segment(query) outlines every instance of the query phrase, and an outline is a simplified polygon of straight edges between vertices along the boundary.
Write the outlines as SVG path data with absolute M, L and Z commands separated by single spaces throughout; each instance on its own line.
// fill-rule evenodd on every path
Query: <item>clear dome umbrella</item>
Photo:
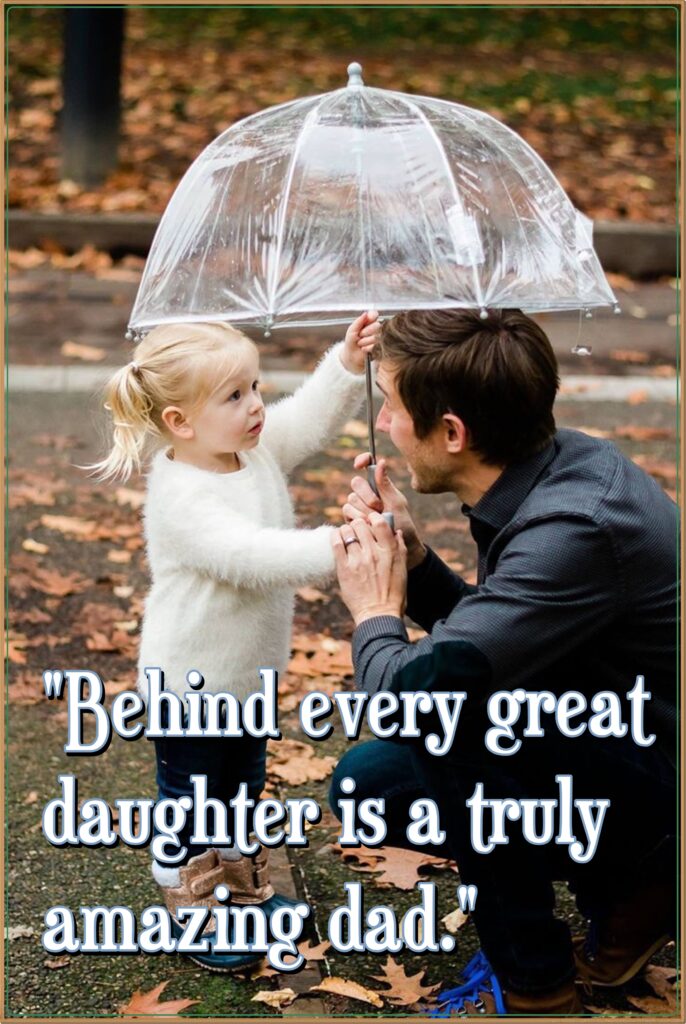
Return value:
M 273 107 L 249 117 L 226 130 L 199 155 L 177 187 L 155 235 L 128 327 L 131 339 L 162 323 L 218 320 L 265 329 L 347 323 L 362 310 L 375 308 L 385 317 L 406 309 L 469 308 L 520 308 L 531 313 L 617 305 L 593 248 L 591 220 L 576 210 L 549 168 L 522 138 L 489 115 L 456 103 L 364 86 L 359 65 L 350 64 L 348 87 Z

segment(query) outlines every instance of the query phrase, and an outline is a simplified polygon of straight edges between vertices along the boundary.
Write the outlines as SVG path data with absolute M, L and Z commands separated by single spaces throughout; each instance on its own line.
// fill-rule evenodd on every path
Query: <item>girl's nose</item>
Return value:
M 253 396 L 253 400 L 250 409 L 251 413 L 255 413 L 261 411 L 264 407 L 264 403 L 260 394 L 256 392 Z

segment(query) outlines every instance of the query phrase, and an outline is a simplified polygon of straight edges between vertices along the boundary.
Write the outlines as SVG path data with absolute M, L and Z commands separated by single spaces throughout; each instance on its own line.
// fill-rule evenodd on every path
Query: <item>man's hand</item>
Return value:
M 380 497 L 375 494 L 368 481 L 362 477 L 354 477 L 351 482 L 352 491 L 342 509 L 346 521 L 353 524 L 359 519 L 368 520 L 370 513 L 384 511 L 393 513 L 396 528 L 401 530 L 407 550 L 407 566 L 410 570 L 421 563 L 426 555 L 426 550 L 418 536 L 416 527 L 409 513 L 407 500 L 391 481 L 387 473 L 387 465 L 385 459 L 379 459 L 376 470 L 375 478 Z M 371 456 L 368 452 L 355 457 L 354 465 L 355 469 L 363 469 L 370 465 Z
M 364 373 L 366 353 L 370 354 L 380 339 L 381 325 L 378 312 L 371 310 L 362 314 L 348 327 L 343 347 L 341 351 L 341 361 L 347 370 L 352 373 L 359 374 Z
M 407 576 L 406 561 L 406 548 L 400 530 L 394 535 L 386 521 L 377 513 L 371 513 L 369 523 L 362 519 L 358 519 L 336 531 L 333 536 L 333 546 L 342 598 L 350 611 L 356 625 L 369 618 L 384 615 L 402 617 L 405 605 Z

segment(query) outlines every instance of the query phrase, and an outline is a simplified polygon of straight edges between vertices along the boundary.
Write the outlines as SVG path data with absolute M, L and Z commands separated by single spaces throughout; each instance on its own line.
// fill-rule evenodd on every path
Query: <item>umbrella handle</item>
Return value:
M 380 497 L 375 477 L 376 464 L 372 463 L 367 468 L 367 480 L 377 497 Z M 383 519 L 387 522 L 392 531 L 395 532 L 394 517 L 392 512 L 383 512 L 382 515 Z

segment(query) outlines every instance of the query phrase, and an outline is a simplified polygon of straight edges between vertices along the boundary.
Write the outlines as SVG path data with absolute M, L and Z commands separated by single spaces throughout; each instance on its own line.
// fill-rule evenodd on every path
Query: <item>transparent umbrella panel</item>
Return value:
M 593 248 L 591 223 L 572 204 L 550 170 L 523 139 L 489 115 L 458 104 L 367 87 L 353 76 L 347 88 L 271 108 L 229 128 L 200 154 L 178 186 L 157 230 L 129 325 L 136 332 L 170 321 L 219 320 L 266 327 L 347 322 L 364 308 L 375 308 L 385 315 L 410 308 L 517 307 L 529 312 L 590 308 L 616 303 Z

